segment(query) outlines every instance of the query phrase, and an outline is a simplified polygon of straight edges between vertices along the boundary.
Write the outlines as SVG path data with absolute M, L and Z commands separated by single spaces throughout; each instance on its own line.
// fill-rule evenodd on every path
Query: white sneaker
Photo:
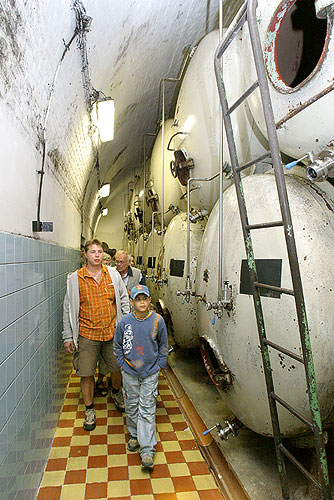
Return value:
M 111 389 L 110 394 L 110 395 L 116 407 L 116 410 L 120 412 L 124 412 L 125 410 L 124 401 L 123 396 L 121 388 L 115 395 L 112 391 Z
M 88 431 L 94 430 L 96 426 L 96 413 L 94 408 L 90 409 L 86 409 L 85 415 L 85 419 L 83 424 L 83 428 Z

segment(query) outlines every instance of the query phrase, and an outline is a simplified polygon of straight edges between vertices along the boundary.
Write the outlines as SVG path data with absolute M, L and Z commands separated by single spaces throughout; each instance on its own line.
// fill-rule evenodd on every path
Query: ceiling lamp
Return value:
M 99 96 L 97 100 L 94 102 L 92 110 L 92 118 L 93 122 L 97 128 L 99 137 L 101 142 L 105 142 L 113 140 L 114 134 L 114 100 L 110 97 L 103 97 Z
M 104 198 L 109 196 L 110 192 L 110 184 L 105 184 L 99 189 L 98 193 L 100 198 Z
M 108 208 L 104 208 L 103 210 L 102 208 L 102 216 L 107 216 L 108 214 Z

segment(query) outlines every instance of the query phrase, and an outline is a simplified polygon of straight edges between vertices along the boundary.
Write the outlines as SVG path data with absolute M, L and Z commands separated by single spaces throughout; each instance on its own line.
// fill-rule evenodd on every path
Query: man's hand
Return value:
M 73 341 L 67 341 L 69 342 L 65 342 L 64 345 L 65 349 L 68 353 L 73 354 L 73 353 L 75 350 L 75 346 Z

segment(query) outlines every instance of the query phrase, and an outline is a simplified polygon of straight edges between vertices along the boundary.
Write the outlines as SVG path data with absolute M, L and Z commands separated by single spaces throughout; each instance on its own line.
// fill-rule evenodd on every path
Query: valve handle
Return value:
M 296 160 L 296 161 L 291 162 L 285 165 L 286 170 L 289 170 L 295 166 L 300 160 Z

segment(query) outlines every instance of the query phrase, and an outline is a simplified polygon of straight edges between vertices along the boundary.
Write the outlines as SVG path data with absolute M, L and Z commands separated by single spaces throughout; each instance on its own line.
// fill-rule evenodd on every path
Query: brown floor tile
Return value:
M 153 478 L 163 478 L 170 477 L 170 474 L 169 469 L 167 464 L 158 464 L 156 465 L 155 465 L 153 470 L 150 474 L 150 477 Z
M 126 450 L 125 444 L 108 444 L 108 455 L 119 454 L 123 454 L 127 451 Z
M 163 390 L 168 390 L 169 388 L 168 384 L 164 382 L 159 382 L 158 387 L 159 391 L 160 389 Z
M 179 408 L 177 407 L 166 407 L 167 414 L 181 414 L 181 412 Z
M 55 437 L 52 444 L 53 447 L 65 447 L 70 445 L 71 440 L 71 436 L 68 436 L 64 437 Z
M 74 427 L 73 432 L 73 436 L 82 436 L 87 435 L 87 431 L 82 427 Z
M 46 471 L 50 471 L 65 470 L 66 468 L 67 462 L 67 458 L 58 458 L 52 459 L 50 458 L 47 463 Z
M 90 483 L 86 485 L 85 498 L 86 500 L 95 499 L 105 499 L 107 496 L 107 483 Z
M 202 462 L 188 462 L 187 464 L 191 475 L 200 475 L 209 474 L 209 471 L 207 466 L 205 462 L 204 461 Z
M 98 417 L 96 421 L 96 425 L 98 426 L 107 425 L 107 418 L 105 417 Z
M 197 489 L 191 477 L 187 476 L 180 476 L 178 477 L 172 477 L 172 481 L 176 492 L 185 492 L 196 491 Z
M 129 466 L 134 465 L 140 465 L 141 463 L 140 457 L 139 453 L 130 453 L 127 455 L 128 459 L 128 464 Z
M 67 393 L 67 397 L 70 398 L 68 397 L 73 398 L 79 398 L 81 401 L 80 395 L 80 391 L 76 392 L 73 392 Z
M 105 403 L 95 403 L 94 406 L 96 410 L 106 410 L 107 408 L 107 402 L 103 402 Z
M 158 452 L 163 451 L 163 449 L 161 441 L 158 441 L 156 447 L 156 451 Z
M 187 429 L 187 423 L 185 422 L 172 422 L 172 426 L 175 432 L 176 431 L 185 431 L 183 430 Z
M 74 419 L 63 419 L 59 420 L 57 427 L 60 428 L 64 428 L 73 427 L 74 425 Z
M 176 432 L 171 431 L 167 432 L 163 432 L 159 431 L 159 434 L 161 441 L 177 441 L 177 437 L 175 433 Z
M 121 416 L 121 412 L 119 412 L 116 410 L 112 409 L 108 409 L 108 416 L 111 417 L 117 417 Z
M 124 432 L 124 426 L 122 425 L 108 425 L 108 434 L 123 434 Z
M 72 412 L 77 411 L 77 405 L 64 405 L 62 411 L 63 412 Z
M 222 497 L 218 490 L 219 489 L 215 490 L 211 489 L 213 490 L 202 490 L 198 491 L 198 493 L 200 497 L 201 500 L 222 500 Z
M 58 487 L 44 487 L 40 488 L 38 495 L 36 500 L 58 500 L 60 499 L 61 491 L 61 486 L 56 486 Z
M 160 395 L 160 396 L 163 402 L 164 401 L 174 401 L 175 399 L 173 395 L 171 394 L 169 395 L 167 394 L 164 394 Z
M 128 472 L 128 467 L 124 466 L 120 466 L 118 467 L 110 467 L 108 470 L 108 481 L 112 481 L 115 480 L 119 481 L 124 480 L 128 480 L 129 473 Z
M 177 498 L 176 493 L 162 493 L 160 494 L 155 494 L 154 499 L 157 500 L 177 500 Z
M 198 449 L 197 445 L 195 441 L 190 439 L 191 440 L 179 440 L 179 444 L 181 448 L 181 450 L 196 450 Z
M 64 484 L 74 484 L 85 483 L 86 477 L 86 470 L 75 470 L 71 471 L 67 471 L 65 477 Z
M 85 410 L 80 410 L 79 412 L 79 409 L 76 413 L 76 418 L 78 419 L 85 418 Z
M 80 383 L 79 379 L 78 381 L 73 381 L 71 380 L 70 384 L 69 382 L 69 387 L 80 387 Z
M 185 458 L 182 452 L 180 451 L 175 451 L 171 452 L 165 452 L 167 463 L 183 463 L 185 462 Z
M 156 418 L 156 423 L 170 423 L 170 419 L 168 415 L 157 415 Z
M 90 437 L 90 445 L 105 444 L 107 444 L 107 435 L 97 435 L 91 434 Z
M 101 455 L 103 456 L 92 456 L 88 457 L 88 468 L 102 468 L 102 467 L 106 468 L 107 466 L 107 456 L 105 455 Z
M 84 446 L 71 446 L 69 456 L 72 457 L 88 456 L 88 446 L 82 445 Z
M 152 486 L 151 483 L 150 479 L 136 479 L 134 480 L 130 480 L 130 487 L 131 495 L 138 495 L 153 494 Z

